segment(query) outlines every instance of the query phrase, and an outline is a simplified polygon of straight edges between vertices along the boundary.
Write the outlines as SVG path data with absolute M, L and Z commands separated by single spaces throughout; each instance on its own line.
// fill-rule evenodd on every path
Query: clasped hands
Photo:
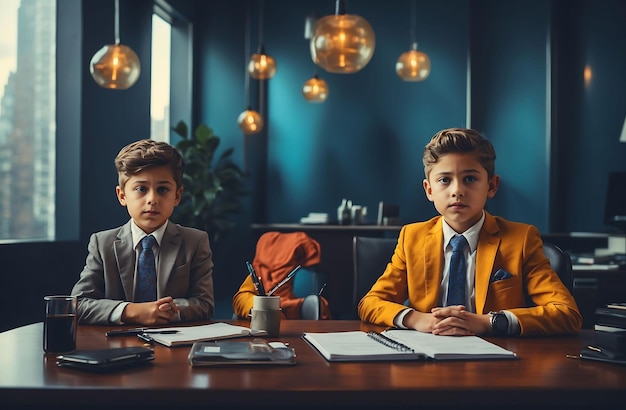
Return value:
M 464 305 L 454 305 L 456 306 L 438 307 L 433 308 L 430 313 L 425 313 L 416 311 L 412 311 L 407 314 L 404 320 L 404 325 L 408 328 L 437 335 L 460 336 L 488 334 L 491 330 L 490 319 L 490 315 L 481 315 L 467 311 Z
M 180 307 L 175 303 L 173 298 L 169 296 L 151 302 L 135 303 L 129 303 L 124 310 L 122 316 L 123 323 L 132 323 L 149 326 L 166 324 L 179 319 Z

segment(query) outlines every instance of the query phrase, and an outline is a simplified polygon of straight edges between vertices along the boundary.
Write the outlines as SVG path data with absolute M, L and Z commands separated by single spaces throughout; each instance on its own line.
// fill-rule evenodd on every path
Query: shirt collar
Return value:
M 485 218 L 485 213 L 483 209 L 481 219 L 468 229 L 465 232 L 461 233 L 466 239 L 469 245 L 470 252 L 474 252 L 477 248 L 478 240 Z M 442 218 L 443 234 L 444 240 L 443 242 L 445 251 L 451 239 L 457 234 L 448 224 L 445 220 L 445 218 Z
M 140 228 L 136 224 L 134 219 L 131 224 L 131 231 L 133 243 L 133 248 L 136 248 L 138 244 L 147 234 Z M 167 219 L 163 225 L 150 234 L 155 237 L 158 246 L 160 246 L 163 236 L 169 222 Z

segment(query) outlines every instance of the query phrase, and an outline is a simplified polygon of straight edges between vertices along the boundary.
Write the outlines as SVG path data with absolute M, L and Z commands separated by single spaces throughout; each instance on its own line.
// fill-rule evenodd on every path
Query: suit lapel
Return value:
M 170 222 L 167 227 L 162 239 L 161 247 L 160 248 L 158 272 L 158 297 L 165 295 L 166 287 L 174 267 L 175 262 L 180 249 L 182 239 L 180 233 L 180 231 L 176 225 Z
M 499 235 L 500 230 L 495 218 L 486 212 L 485 221 L 479 237 L 479 246 L 477 250 L 475 278 L 475 298 L 476 312 L 482 315 L 485 304 L 491 276 L 497 252 L 501 239 Z
M 126 296 L 126 300 L 134 300 L 134 283 L 135 261 L 135 252 L 132 245 L 132 236 L 129 222 L 121 227 L 118 233 L 117 238 L 113 244 L 116 261 L 122 284 Z
M 429 298 L 427 302 L 429 306 L 438 306 L 439 295 L 443 272 L 443 252 L 442 247 L 443 239 L 442 218 L 439 218 L 439 221 L 431 227 L 424 241 L 425 269 L 424 273 L 425 279 L 424 297 Z

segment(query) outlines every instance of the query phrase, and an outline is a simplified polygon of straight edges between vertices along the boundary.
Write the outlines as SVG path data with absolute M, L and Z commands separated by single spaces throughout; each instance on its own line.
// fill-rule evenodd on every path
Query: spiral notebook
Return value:
M 328 361 L 370 361 L 393 360 L 467 360 L 500 359 L 516 359 L 516 353 L 510 351 L 477 336 L 442 336 L 419 332 L 414 330 L 394 329 L 389 329 L 379 333 L 373 332 L 353 331 L 318 333 L 305 332 L 301 337 L 312 346 Z

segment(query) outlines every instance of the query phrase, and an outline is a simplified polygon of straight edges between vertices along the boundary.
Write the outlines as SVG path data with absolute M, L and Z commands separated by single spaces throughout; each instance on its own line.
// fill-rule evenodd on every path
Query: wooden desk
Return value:
M 328 299 L 330 309 L 334 319 L 352 319 L 352 309 L 351 296 L 353 292 L 354 280 L 353 254 L 352 245 L 354 236 L 381 237 L 391 237 L 396 238 L 402 226 L 370 225 L 351 225 L 279 224 L 252 224 L 251 229 L 258 233 L 258 238 L 265 232 L 274 231 L 286 233 L 299 231 L 304 232 L 312 238 L 319 242 L 321 249 L 321 261 L 319 270 L 328 274 L 327 286 L 324 291 L 324 296 Z
M 192 368 L 187 362 L 188 347 L 169 348 L 155 345 L 155 361 L 149 366 L 108 374 L 94 374 L 56 367 L 54 357 L 46 357 L 42 350 L 42 324 L 38 323 L 0 333 L 0 408 L 10 409 L 29 406 L 62 405 L 66 408 L 120 407 L 147 408 L 158 406 L 213 408 L 227 405 L 237 407 L 263 406 L 299 408 L 312 405 L 333 408 L 349 406 L 391 408 L 419 403 L 419 408 L 473 408 L 477 405 L 504 406 L 508 408 L 546 408 L 587 406 L 600 409 L 621 402 L 626 388 L 626 367 L 567 358 L 565 354 L 576 354 L 591 340 L 592 334 L 589 330 L 575 337 L 488 339 L 518 354 L 519 360 L 507 361 L 329 363 L 300 338 L 303 331 L 377 330 L 381 328 L 354 321 L 304 321 L 292 320 L 283 322 L 279 340 L 290 343 L 296 350 L 298 363 L 294 366 Z M 110 328 L 97 326 L 79 326 L 77 348 L 86 349 L 140 345 L 140 341 L 134 337 L 106 338 L 104 332 Z M 246 321 L 231 322 L 246 325 Z

